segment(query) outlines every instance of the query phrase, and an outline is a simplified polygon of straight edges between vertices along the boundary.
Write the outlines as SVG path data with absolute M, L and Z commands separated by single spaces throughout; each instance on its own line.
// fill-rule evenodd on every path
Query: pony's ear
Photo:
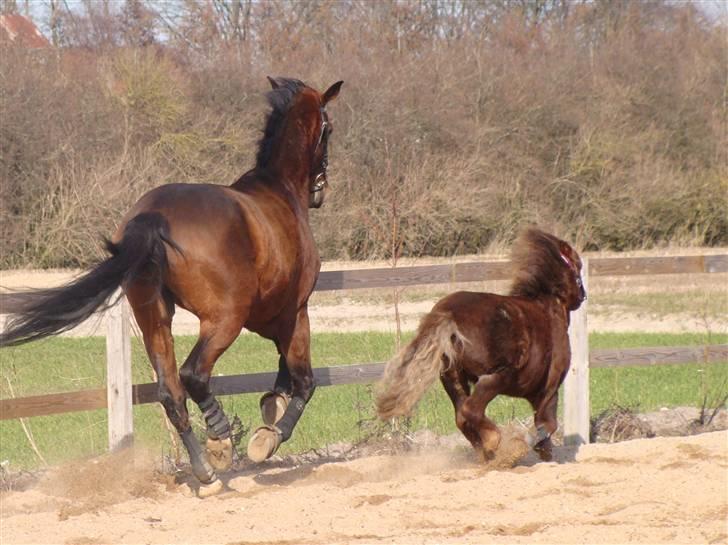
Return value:
M 276 80 L 276 79 L 269 76 L 266 76 L 268 80 L 271 85 L 272 89 L 274 90 L 278 89 L 280 85 Z
M 338 96 L 340 89 L 344 82 L 342 81 L 338 81 L 332 85 L 326 90 L 322 96 L 322 101 L 323 107 Z

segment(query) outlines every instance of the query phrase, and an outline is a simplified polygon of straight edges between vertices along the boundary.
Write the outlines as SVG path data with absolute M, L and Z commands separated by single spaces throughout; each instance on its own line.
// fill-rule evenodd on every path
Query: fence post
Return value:
M 107 355 L 107 398 L 109 450 L 114 451 L 131 445 L 133 438 L 132 398 L 131 353 L 129 310 L 126 299 L 122 296 L 117 304 L 110 308 L 106 315 L 107 321 L 106 351 Z
M 587 318 L 587 301 L 585 300 L 577 311 L 572 312 L 569 333 L 571 352 L 571 365 L 564 383 L 564 423 L 563 427 L 564 443 L 568 445 L 578 445 L 589 442 L 590 422 L 589 375 L 589 352 Z M 582 277 L 585 289 L 588 294 L 589 274 L 589 265 L 588 258 L 583 258 Z

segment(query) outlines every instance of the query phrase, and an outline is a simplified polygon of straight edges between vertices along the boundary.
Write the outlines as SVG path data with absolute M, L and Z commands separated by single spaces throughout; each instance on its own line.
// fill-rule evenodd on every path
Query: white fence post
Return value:
M 571 365 L 564 383 L 564 408 L 563 425 L 564 443 L 570 445 L 577 445 L 589 442 L 590 424 L 589 367 L 589 351 L 587 317 L 587 301 L 585 300 L 577 311 L 572 312 L 569 333 L 571 352 Z M 589 272 L 589 264 L 587 258 L 583 258 L 582 277 L 585 289 L 588 294 Z
M 109 450 L 114 451 L 131 445 L 133 438 L 132 398 L 131 353 L 129 310 L 126 299 L 122 296 L 120 301 L 107 311 L 107 332 L 106 341 L 107 363 L 107 397 Z

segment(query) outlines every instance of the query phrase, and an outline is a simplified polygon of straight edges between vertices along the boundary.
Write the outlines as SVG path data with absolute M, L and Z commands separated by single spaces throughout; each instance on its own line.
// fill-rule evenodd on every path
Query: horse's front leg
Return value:
M 527 398 L 534 410 L 534 423 L 536 430 L 533 447 L 543 461 L 551 461 L 553 457 L 553 446 L 551 438 L 558 428 L 557 412 L 558 400 L 558 390 L 566 375 L 564 368 L 568 369 L 568 362 L 564 365 L 554 365 L 550 371 L 543 391 L 537 394 Z
M 265 460 L 274 454 L 282 443 L 289 439 L 315 389 L 315 384 L 311 367 L 310 348 L 310 331 L 307 307 L 298 311 L 294 321 L 282 333 L 279 339 L 279 345 L 282 358 L 286 365 L 290 376 L 291 389 L 290 400 L 285 407 L 282 416 L 272 424 L 268 423 L 255 431 L 248 444 L 248 455 L 251 460 L 258 462 Z
M 290 402 L 292 389 L 291 377 L 286 359 L 284 355 L 280 353 L 279 362 L 279 369 L 274 386 L 273 390 L 266 393 L 261 397 L 260 402 L 261 415 L 264 424 L 274 426 L 283 416 Z
M 543 461 L 552 461 L 553 457 L 553 445 L 551 437 L 558 427 L 557 415 L 558 395 L 558 390 L 550 395 L 540 396 L 530 403 L 535 408 L 534 423 L 536 430 L 536 435 L 534 441 L 533 448 Z

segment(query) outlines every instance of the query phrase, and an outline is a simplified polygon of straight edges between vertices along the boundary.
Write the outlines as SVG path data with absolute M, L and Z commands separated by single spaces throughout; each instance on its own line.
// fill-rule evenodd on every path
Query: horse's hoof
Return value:
M 539 442 L 533 447 L 534 451 L 538 454 L 541 460 L 547 462 L 551 462 L 553 459 L 552 448 L 552 444 L 549 438 L 547 438 Z
M 208 438 L 206 445 L 206 456 L 209 463 L 216 471 L 226 471 L 231 467 L 233 459 L 233 448 L 231 439 L 229 437 L 224 439 L 216 439 Z
M 248 457 L 254 462 L 261 462 L 267 459 L 276 452 L 281 443 L 281 434 L 279 430 L 273 426 L 267 425 L 258 428 L 251 437 L 248 444 Z
M 483 450 L 495 453 L 498 449 L 500 445 L 502 436 L 500 432 L 496 430 L 489 430 L 484 434 L 483 443 Z
M 285 394 L 274 392 L 268 392 L 261 397 L 260 406 L 263 423 L 269 426 L 274 426 L 283 416 L 291 398 Z
M 213 496 L 219 493 L 223 490 L 224 486 L 220 479 L 217 479 L 208 484 L 201 484 L 197 492 L 197 496 L 202 499 Z
M 495 451 L 487 450 L 483 448 L 477 450 L 479 455 L 481 463 L 487 464 L 494 460 L 496 455 Z

